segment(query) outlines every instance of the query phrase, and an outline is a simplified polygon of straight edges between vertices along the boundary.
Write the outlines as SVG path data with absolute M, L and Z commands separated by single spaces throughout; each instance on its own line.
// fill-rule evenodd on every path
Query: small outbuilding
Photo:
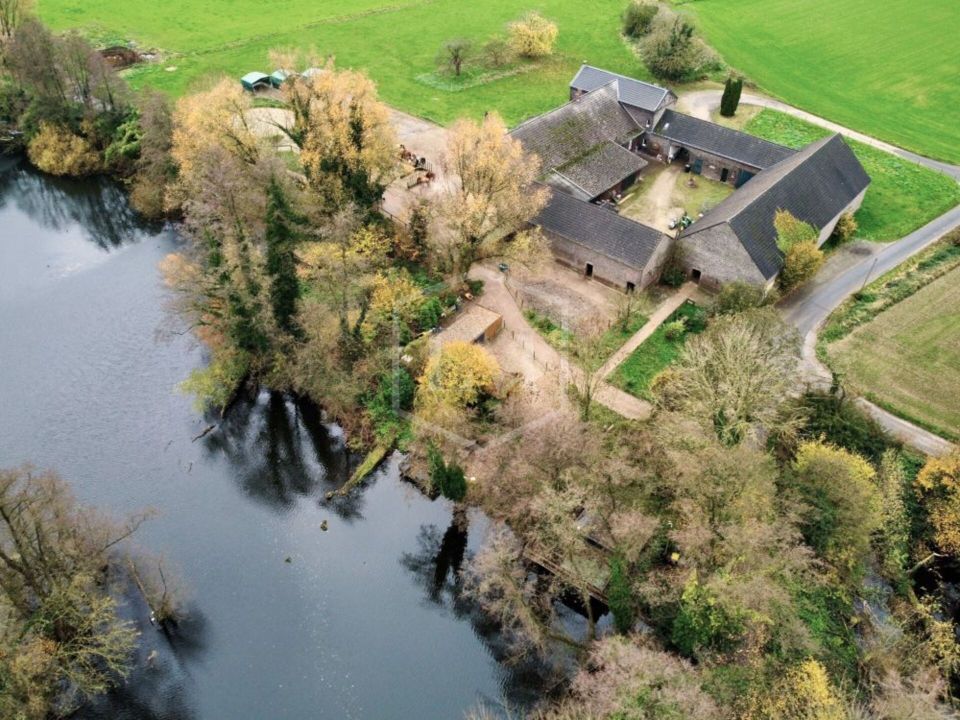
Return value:
M 434 342 L 443 343 L 454 341 L 462 341 L 480 344 L 494 340 L 501 330 L 503 323 L 501 315 L 473 302 L 468 305 L 450 325 L 445 328 L 434 338 Z
M 260 88 L 272 87 L 271 76 L 266 75 L 265 73 L 253 71 L 248 73 L 241 78 L 241 83 L 244 89 L 253 92 Z
M 269 76 L 270 84 L 275 88 L 280 88 L 282 84 L 286 81 L 290 74 L 281 69 L 277 69 Z

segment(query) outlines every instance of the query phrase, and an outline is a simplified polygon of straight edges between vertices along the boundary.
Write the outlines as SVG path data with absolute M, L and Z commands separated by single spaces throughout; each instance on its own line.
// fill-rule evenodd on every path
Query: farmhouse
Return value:
M 692 279 L 711 288 L 736 280 L 770 286 L 784 264 L 773 223 L 777 210 L 787 210 L 819 230 L 821 244 L 829 237 L 841 216 L 860 207 L 870 179 L 840 135 L 818 141 L 798 151 L 674 111 L 675 95 L 663 88 L 584 64 L 570 84 L 570 102 L 518 126 L 511 135 L 541 160 L 541 182 L 551 188 L 547 205 L 531 223 L 543 229 L 557 260 L 595 279 L 627 291 L 643 288 L 656 280 L 672 247 L 679 247 L 686 271 Z M 681 163 L 689 173 L 736 187 L 736 191 L 672 238 L 654 228 L 617 215 L 617 202 L 650 163 Z

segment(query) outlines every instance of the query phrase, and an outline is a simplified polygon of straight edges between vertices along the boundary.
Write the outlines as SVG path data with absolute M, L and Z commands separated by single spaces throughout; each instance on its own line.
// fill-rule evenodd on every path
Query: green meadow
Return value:
M 511 125 L 565 101 L 569 80 L 583 61 L 649 80 L 648 72 L 619 37 L 619 17 L 624 0 L 594 0 L 588 3 L 559 0 L 491 0 L 472 2 L 453 0 L 280 0 L 268 4 L 251 0 L 168 0 L 162 3 L 140 3 L 118 0 L 40 0 L 40 16 L 56 29 L 75 28 L 104 43 L 135 41 L 141 50 L 159 49 L 162 61 L 133 69 L 128 77 L 135 86 L 153 86 L 179 96 L 210 75 L 226 74 L 237 78 L 251 70 L 271 71 L 266 54 L 273 48 L 311 48 L 322 56 L 333 55 L 339 65 L 366 70 L 377 82 L 383 99 L 397 108 L 444 123 L 464 114 L 478 117 L 488 110 L 498 110 Z M 532 65 L 520 65 L 498 77 L 479 82 L 474 78 L 460 86 L 435 81 L 436 59 L 442 41 L 463 36 L 478 44 L 503 31 L 507 23 L 533 8 L 557 23 L 560 30 L 555 57 Z
M 960 161 L 960 51 L 956 40 L 960 33 L 960 4 L 950 0 L 706 0 L 674 4 L 693 15 L 709 43 L 733 66 L 770 93 L 794 105 L 847 126 L 926 155 L 956 163 Z

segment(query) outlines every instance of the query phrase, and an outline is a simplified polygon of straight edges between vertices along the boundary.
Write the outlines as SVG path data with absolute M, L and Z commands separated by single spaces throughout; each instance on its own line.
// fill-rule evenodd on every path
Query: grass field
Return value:
M 960 267 L 934 281 L 911 296 L 887 309 L 843 339 L 829 346 L 828 351 L 832 366 L 844 374 L 844 379 L 872 401 L 905 418 L 951 439 L 960 439 L 960 335 Z
M 705 0 L 693 3 L 674 3 L 693 15 L 709 43 L 732 65 L 773 95 L 813 113 L 921 153 L 956 163 L 960 162 L 960 76 L 960 55 L 955 42 L 960 33 L 960 5 L 950 0 Z
M 847 140 L 873 181 L 856 217 L 860 227 L 858 237 L 884 242 L 896 240 L 934 219 L 960 202 L 960 185 L 949 177 L 868 145 Z M 827 135 L 829 131 L 783 113 L 765 109 L 745 123 L 744 129 L 751 134 L 791 147 L 798 148 Z
M 458 0 L 281 0 L 269 4 L 247 0 L 169 0 L 158 4 L 112 0 L 38 0 L 41 17 L 57 30 L 75 27 L 104 43 L 135 41 L 141 49 L 159 49 L 164 56 L 160 62 L 132 70 L 130 80 L 136 86 L 151 85 L 179 96 L 207 75 L 224 73 L 237 78 L 251 70 L 271 72 L 266 55 L 271 48 L 311 48 L 323 55 L 334 54 L 339 65 L 364 69 L 377 81 L 383 99 L 400 109 L 445 123 L 461 115 L 481 116 L 487 110 L 497 110 L 512 124 L 553 107 L 566 99 L 568 82 L 583 60 L 644 79 L 650 76 L 619 37 L 619 15 L 625 0 L 595 0 L 589 4 L 567 0 L 491 0 L 469 3 Z M 480 43 L 503 30 L 505 24 L 532 8 L 557 22 L 560 31 L 555 56 L 530 70 L 466 87 L 441 88 L 435 80 L 436 56 L 443 40 L 463 36 Z
M 653 379 L 676 359 L 692 331 L 688 331 L 675 340 L 666 338 L 665 325 L 679 318 L 688 318 L 698 312 L 698 307 L 688 302 L 681 306 L 662 324 L 625 360 L 616 368 L 609 378 L 610 383 L 623 390 L 643 399 L 650 399 L 649 387 Z

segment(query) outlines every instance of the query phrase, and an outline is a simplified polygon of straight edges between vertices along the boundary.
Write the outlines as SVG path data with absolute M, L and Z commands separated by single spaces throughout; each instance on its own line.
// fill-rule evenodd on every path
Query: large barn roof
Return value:
M 783 256 L 778 246 L 774 218 L 777 210 L 786 210 L 799 219 L 821 230 L 871 184 L 869 177 L 856 157 L 840 135 L 833 135 L 811 144 L 782 161 L 761 172 L 683 232 L 686 237 L 716 225 L 727 223 L 765 278 L 773 278 L 781 269 Z
M 681 113 L 666 109 L 654 133 L 685 147 L 693 148 L 738 162 L 761 170 L 771 166 L 794 154 L 794 150 L 753 136 Z
M 614 82 L 618 98 L 621 103 L 653 112 L 659 109 L 672 94 L 667 89 L 622 75 L 584 64 L 570 83 L 570 87 L 582 92 L 591 92 L 601 87 Z
M 627 178 L 637 173 L 648 164 L 644 159 L 613 142 L 604 142 L 583 155 L 557 168 L 546 177 L 546 182 L 585 200 L 592 200 Z
M 660 231 L 620 216 L 613 211 L 573 197 L 563 192 L 551 190 L 548 202 L 532 223 L 548 231 L 636 269 L 641 269 L 646 266 L 656 250 L 667 239 Z
M 585 156 L 603 142 L 623 143 L 639 133 L 639 128 L 617 99 L 616 88 L 610 84 L 556 109 L 527 121 L 516 127 L 510 134 L 520 141 L 525 151 L 539 156 L 545 173 Z

